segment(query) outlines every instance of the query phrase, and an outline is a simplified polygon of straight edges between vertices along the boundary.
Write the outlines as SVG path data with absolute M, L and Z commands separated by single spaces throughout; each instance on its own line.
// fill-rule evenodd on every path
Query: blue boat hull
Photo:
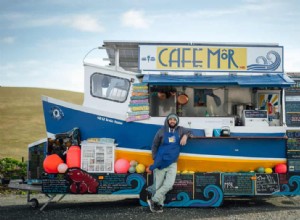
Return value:
M 152 164 L 151 151 L 151 145 L 155 134 L 162 125 L 149 124 L 138 122 L 128 122 L 91 113 L 76 109 L 70 108 L 45 101 L 43 101 L 43 106 L 47 132 L 52 134 L 63 133 L 77 127 L 80 129 L 82 141 L 91 138 L 113 138 L 118 147 L 116 157 L 121 158 L 140 160 L 147 165 Z M 179 161 L 179 165 L 184 169 L 202 171 L 213 171 L 208 167 L 216 167 L 211 164 L 217 164 L 221 167 L 227 165 L 226 171 L 239 171 L 248 167 L 250 171 L 258 166 L 273 166 L 279 163 L 285 162 L 286 154 L 286 139 L 282 137 L 256 137 L 255 134 L 250 137 L 239 137 L 217 138 L 197 137 L 189 140 L 186 146 L 182 147 Z M 230 168 L 232 162 L 236 163 L 234 169 Z M 200 169 L 199 166 L 206 167 L 205 170 Z M 239 163 L 244 163 L 244 165 L 239 167 Z M 198 129 L 197 134 L 201 133 Z M 206 161 L 206 165 L 202 164 Z

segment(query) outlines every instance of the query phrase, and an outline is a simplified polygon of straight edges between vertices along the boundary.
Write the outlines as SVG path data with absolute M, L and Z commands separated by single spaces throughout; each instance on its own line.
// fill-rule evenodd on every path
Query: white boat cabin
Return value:
M 130 114 L 136 116 L 138 123 L 162 124 L 166 115 L 173 112 L 180 116 L 181 125 L 192 128 L 219 128 L 227 126 L 232 130 L 238 130 L 242 132 L 274 132 L 283 131 L 286 123 L 284 108 L 284 90 L 295 83 L 283 72 L 283 47 L 276 44 L 219 44 L 156 42 L 125 42 L 105 41 L 103 47 L 108 55 L 109 66 L 102 66 L 85 63 L 85 79 L 84 106 L 98 110 L 107 117 L 112 117 L 126 121 Z M 145 106 L 139 110 L 140 114 L 150 116 L 145 118 L 139 118 L 139 113 L 131 110 L 133 93 L 138 93 L 148 101 Z M 144 86 L 141 91 L 134 89 L 134 85 Z

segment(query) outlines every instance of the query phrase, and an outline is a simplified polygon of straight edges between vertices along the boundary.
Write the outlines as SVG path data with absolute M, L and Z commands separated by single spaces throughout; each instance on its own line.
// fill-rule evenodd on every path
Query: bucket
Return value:
M 213 129 L 211 128 L 205 128 L 205 136 L 208 137 L 212 137 L 213 135 Z
M 221 133 L 221 129 L 213 129 L 213 136 L 216 137 L 220 137 Z
M 81 150 L 79 146 L 71 146 L 67 152 L 66 161 L 66 162 L 68 166 L 68 168 L 74 168 L 72 167 L 80 168 L 81 166 Z

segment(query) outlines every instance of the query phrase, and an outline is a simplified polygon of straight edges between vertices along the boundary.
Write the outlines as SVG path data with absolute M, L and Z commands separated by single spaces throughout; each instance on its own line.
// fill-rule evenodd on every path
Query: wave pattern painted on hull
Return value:
M 256 63 L 258 64 L 252 64 L 247 66 L 247 70 L 262 71 L 274 71 L 280 66 L 281 62 L 281 58 L 279 54 L 275 51 L 269 51 L 266 57 L 262 56 L 260 56 L 256 58 Z M 272 57 L 274 57 L 275 55 L 275 59 L 276 60 L 272 61 Z M 263 62 L 263 64 L 259 64 L 262 62 Z M 271 56 L 272 55 L 274 56 Z
M 300 195 L 300 176 L 296 175 L 298 176 L 293 176 L 289 179 L 288 184 L 284 184 L 282 185 L 283 191 L 275 193 L 274 195 L 279 195 L 289 196 L 296 195 Z
M 142 175 L 138 174 L 132 174 L 128 176 L 126 180 L 127 185 L 131 186 L 135 186 L 133 184 L 133 182 L 136 182 L 136 184 L 135 188 L 126 190 L 122 190 L 114 192 L 113 194 L 139 194 L 141 191 L 146 182 L 145 178 Z
M 213 185 L 208 185 L 204 190 L 204 197 L 207 198 L 211 198 L 208 200 L 198 200 L 200 199 L 192 200 L 190 199 L 187 193 L 183 192 L 179 193 L 177 196 L 178 201 L 171 202 L 165 205 L 167 207 L 219 207 L 221 204 L 223 200 L 223 193 L 221 189 L 217 186 Z

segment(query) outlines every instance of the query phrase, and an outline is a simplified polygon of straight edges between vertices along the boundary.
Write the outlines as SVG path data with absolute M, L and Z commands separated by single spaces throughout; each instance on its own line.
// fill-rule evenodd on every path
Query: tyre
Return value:
M 30 200 L 29 203 L 30 207 L 35 209 L 36 208 L 40 207 L 39 206 L 39 203 L 37 199 L 34 198 Z

